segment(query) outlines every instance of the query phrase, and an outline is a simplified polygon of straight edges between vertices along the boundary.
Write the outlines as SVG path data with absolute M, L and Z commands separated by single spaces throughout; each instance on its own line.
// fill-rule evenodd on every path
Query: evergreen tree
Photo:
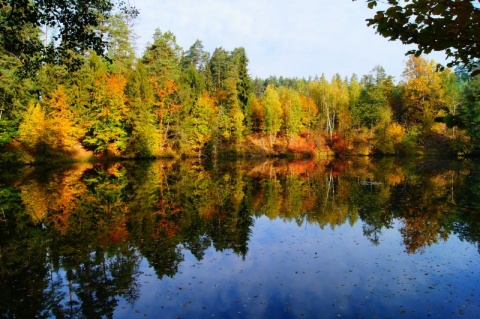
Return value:
M 134 42 L 135 38 L 129 24 L 129 17 L 124 14 L 115 14 L 108 19 L 106 29 L 106 33 L 107 51 L 106 55 L 112 62 L 112 66 L 113 72 L 117 73 L 126 74 L 133 66 L 135 58 Z
M 480 149 L 480 77 L 478 75 L 472 79 L 466 84 L 462 93 L 462 102 L 459 108 L 459 115 L 463 122 L 466 127 L 466 131 L 468 135 L 471 139 L 473 148 L 478 152 Z
M 130 157 L 143 157 L 141 158 L 156 156 L 160 155 L 160 143 L 161 139 L 160 132 L 158 128 L 158 120 L 153 110 L 154 102 L 153 90 L 152 90 L 145 68 L 142 63 L 137 63 L 134 69 L 129 76 L 125 92 L 128 99 L 128 126 L 129 138 L 127 146 L 127 155 Z

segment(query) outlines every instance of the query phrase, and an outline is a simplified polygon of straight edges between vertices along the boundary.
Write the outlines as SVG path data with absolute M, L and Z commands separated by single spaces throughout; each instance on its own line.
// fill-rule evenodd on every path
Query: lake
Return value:
M 374 159 L 365 157 L 317 161 L 293 161 L 279 160 L 203 163 L 192 160 L 101 163 L 97 164 L 83 163 L 62 167 L 0 167 L 0 318 L 480 318 L 480 166 L 476 160 L 419 159 L 401 160 L 392 158 Z

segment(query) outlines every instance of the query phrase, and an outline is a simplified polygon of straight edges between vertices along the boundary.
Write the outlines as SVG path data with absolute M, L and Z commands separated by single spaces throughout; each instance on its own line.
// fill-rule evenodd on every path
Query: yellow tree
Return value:
M 248 106 L 249 112 L 251 115 L 251 128 L 253 132 L 259 132 L 263 131 L 264 127 L 264 111 L 263 106 L 261 102 L 256 96 L 252 94 L 248 101 Z
M 64 150 L 71 148 L 75 144 L 78 134 L 78 130 L 75 126 L 73 120 L 73 116 L 64 87 L 60 84 L 51 94 L 50 98 L 47 98 L 45 103 L 49 111 L 47 124 L 49 136 L 49 141 L 52 147 Z
M 204 147 L 212 138 L 218 112 L 218 108 L 215 104 L 214 100 L 207 92 L 197 99 L 194 106 L 191 111 L 186 117 L 183 122 L 181 145 L 184 149 L 182 151 L 187 155 L 196 155 L 201 156 Z
M 318 114 L 318 109 L 316 105 L 314 100 L 310 97 L 305 95 L 301 95 L 300 97 L 301 115 L 301 122 L 303 126 L 306 131 L 307 136 L 309 136 L 312 128 L 315 124 Z
M 180 88 L 179 84 L 172 79 L 170 79 L 161 84 L 157 83 L 155 79 L 152 79 L 153 86 L 156 98 L 155 107 L 155 111 L 158 117 L 160 133 L 161 135 L 161 141 L 160 145 L 163 150 L 167 145 L 167 140 L 173 125 L 179 124 L 179 117 L 182 106 L 177 102 L 177 98 L 176 96 Z
M 291 141 L 301 130 L 301 113 L 302 113 L 300 97 L 298 93 L 294 90 L 290 88 L 281 87 L 279 90 L 280 101 L 284 116 L 284 125 L 287 138 Z
M 273 85 L 268 85 L 262 99 L 262 104 L 264 111 L 264 132 L 269 134 L 270 139 L 270 143 L 274 142 L 276 138 L 276 134 L 280 131 L 282 124 L 282 119 L 283 113 L 280 100 L 279 95 L 277 91 Z
M 28 147 L 34 149 L 41 144 L 46 143 L 46 125 L 45 112 L 43 108 L 40 104 L 30 104 L 19 127 L 19 141 Z
M 403 75 L 405 82 L 403 89 L 404 92 L 403 101 L 404 102 L 402 115 L 407 127 L 418 125 L 423 132 L 428 132 L 433 123 L 434 119 L 445 104 L 444 95 L 442 88 L 442 81 L 440 73 L 436 71 L 436 65 L 434 61 L 429 61 L 422 57 L 417 57 L 412 55 L 407 62 Z
M 343 81 L 338 74 L 332 79 L 332 88 L 331 103 L 334 110 L 336 111 L 338 120 L 337 129 L 339 133 L 345 136 L 351 127 L 352 125 L 352 119 L 351 114 L 349 108 L 349 93 L 347 81 Z

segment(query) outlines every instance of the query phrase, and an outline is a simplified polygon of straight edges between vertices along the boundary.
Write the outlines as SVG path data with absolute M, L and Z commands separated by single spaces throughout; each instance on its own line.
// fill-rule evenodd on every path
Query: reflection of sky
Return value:
M 451 317 L 473 318 L 480 315 L 480 295 L 477 289 L 480 285 L 480 257 L 474 246 L 452 237 L 446 242 L 427 248 L 424 254 L 406 255 L 397 224 L 392 230 L 383 230 L 380 246 L 374 246 L 363 236 L 361 222 L 354 226 L 344 225 L 333 230 L 329 228 L 321 229 L 313 225 L 299 225 L 278 220 L 271 221 L 264 217 L 257 219 L 253 228 L 248 253 L 244 261 L 229 251 L 217 252 L 212 248 L 208 249 L 203 260 L 197 261 L 188 250 L 184 250 L 185 259 L 175 277 L 158 280 L 146 261 L 142 261 L 140 282 L 142 286 L 140 298 L 133 307 L 121 301 L 114 318 L 133 318 L 146 316 L 150 318 L 363 318 L 402 318 Z

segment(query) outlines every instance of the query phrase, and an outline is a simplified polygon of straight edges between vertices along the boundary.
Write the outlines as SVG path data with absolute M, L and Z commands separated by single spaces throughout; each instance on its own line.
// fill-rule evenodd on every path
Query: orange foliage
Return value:
M 161 86 L 157 84 L 154 84 L 154 88 L 156 92 L 157 100 L 156 106 L 159 106 L 158 114 L 160 118 L 166 117 L 168 113 L 181 108 L 181 105 L 174 103 L 171 99 L 172 96 L 177 93 L 181 86 L 173 80 L 168 80 Z
M 310 161 L 297 161 L 289 162 L 288 165 L 288 169 L 289 173 L 295 176 L 307 176 L 313 173 L 316 167 L 316 165 L 314 161 L 308 160 Z
M 314 149 L 315 151 L 315 144 L 312 140 L 296 136 L 289 140 L 288 146 L 288 150 L 294 153 L 303 153 L 313 155 Z
M 124 76 L 120 75 L 113 74 L 108 78 L 107 85 L 107 90 L 109 93 L 110 97 L 116 98 L 120 98 L 125 99 L 124 91 L 127 82 Z
M 126 228 L 126 219 L 125 219 L 114 225 L 109 225 L 108 230 L 108 237 L 110 242 L 113 243 L 119 243 L 124 241 L 128 239 L 129 235 L 129 233 L 127 229 Z
M 406 247 L 406 253 L 415 253 L 419 252 L 423 253 L 426 246 L 430 246 L 435 243 L 437 243 L 439 239 L 439 235 L 440 225 L 438 224 L 438 220 L 436 220 L 424 215 L 421 215 L 413 217 L 407 218 L 404 221 L 404 227 L 400 231 L 403 237 L 404 243 Z

